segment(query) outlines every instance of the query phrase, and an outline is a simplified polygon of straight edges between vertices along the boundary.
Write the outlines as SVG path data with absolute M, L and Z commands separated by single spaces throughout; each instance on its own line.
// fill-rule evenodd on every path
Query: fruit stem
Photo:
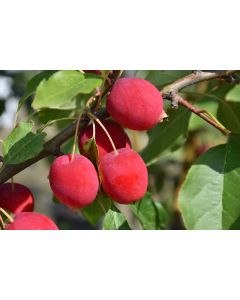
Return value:
M 105 127 L 99 119 L 94 115 L 92 113 L 88 112 L 87 114 L 99 124 L 102 128 L 106 134 L 110 142 L 115 153 L 115 155 L 118 155 L 118 152 L 112 139 L 110 135 Z
M 81 114 L 80 114 L 77 121 L 75 133 L 73 147 L 72 151 L 71 162 L 73 161 L 75 153 L 76 147 L 77 139 L 79 128 L 79 126 L 81 118 Z
M 1 215 L 0 216 L 0 224 L 2 229 L 4 229 L 5 225 L 4 226 L 4 222 Z
M 121 76 L 123 72 L 123 70 L 120 70 L 120 71 L 116 79 L 119 79 Z
M 12 217 L 2 208 L 0 208 L 0 212 L 2 212 L 8 219 L 11 223 L 14 221 Z
M 93 122 L 93 139 L 96 140 L 96 129 L 95 122 Z
M 12 192 L 16 192 L 15 191 L 14 178 L 12 176 L 11 178 L 11 184 Z

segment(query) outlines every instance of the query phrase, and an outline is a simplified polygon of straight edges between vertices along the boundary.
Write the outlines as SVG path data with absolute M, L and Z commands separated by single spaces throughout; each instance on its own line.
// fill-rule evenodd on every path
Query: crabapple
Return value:
M 44 215 L 34 212 L 23 212 L 16 214 L 14 219 L 12 223 L 8 224 L 5 228 L 7 230 L 58 230 L 57 226 L 51 219 Z
M 147 169 L 144 162 L 138 153 L 131 149 L 126 148 L 122 148 L 117 150 L 118 152 L 118 156 L 114 151 L 107 154 L 103 157 L 99 165 L 100 176 L 102 183 L 104 191 L 114 200 L 119 203 L 124 204 L 128 204 L 132 202 L 136 201 L 143 197 L 146 192 L 148 183 L 148 176 Z
M 23 185 L 18 183 L 14 183 L 13 185 L 10 183 L 6 183 L 1 185 L 0 186 L 0 206 L 4 209 L 8 210 L 14 214 L 16 214 L 22 212 L 29 212 L 33 211 L 34 207 L 34 198 L 32 193 L 27 187 Z
M 91 161 L 85 157 L 76 153 L 72 159 L 72 154 L 66 154 L 56 158 L 52 164 L 50 169 L 49 178 L 50 185 L 53 193 L 60 202 L 74 209 L 78 209 L 88 205 L 92 203 L 95 199 L 98 191 L 99 186 L 99 182 L 97 173 Z
M 106 108 L 108 113 L 112 116 L 114 120 L 121 124 L 121 125 L 130 129 L 137 130 L 147 130 L 155 126 L 159 122 L 161 118 L 161 114 L 163 110 L 163 99 L 161 94 L 156 87 L 149 82 L 143 79 L 139 78 L 122 78 L 117 80 L 112 89 L 110 94 L 107 99 Z
M 114 121 L 110 120 L 103 120 L 102 123 L 110 135 L 114 143 L 116 148 L 131 148 L 131 143 L 128 136 L 120 125 Z M 96 124 L 96 145 L 97 145 L 99 161 L 101 160 L 103 156 L 112 151 L 113 151 L 113 147 L 106 134 L 102 128 L 99 124 Z M 84 145 L 92 138 L 93 134 L 93 125 L 89 125 L 87 128 L 80 133 L 78 143 L 80 152 L 87 156 L 88 154 L 84 152 Z

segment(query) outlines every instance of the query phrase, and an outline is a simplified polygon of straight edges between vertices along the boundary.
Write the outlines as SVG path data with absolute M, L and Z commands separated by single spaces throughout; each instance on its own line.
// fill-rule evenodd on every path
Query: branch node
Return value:
M 52 152 L 52 155 L 57 157 L 62 155 L 65 154 L 61 151 L 60 147 L 56 147 Z
M 176 109 L 178 108 L 179 98 L 181 98 L 180 95 L 179 95 L 175 92 L 174 91 L 170 91 L 168 97 L 170 99 L 172 108 Z

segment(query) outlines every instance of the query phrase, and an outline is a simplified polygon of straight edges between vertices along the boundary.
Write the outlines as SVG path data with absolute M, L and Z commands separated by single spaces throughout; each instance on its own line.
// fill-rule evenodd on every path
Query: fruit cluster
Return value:
M 49 182 L 53 193 L 60 202 L 73 209 L 80 209 L 91 204 L 95 200 L 101 186 L 106 194 L 114 201 L 123 204 L 128 204 L 137 201 L 143 197 L 146 192 L 148 183 L 148 174 L 146 166 L 139 154 L 132 149 L 130 140 L 123 128 L 124 127 L 134 130 L 147 130 L 153 127 L 160 121 L 163 111 L 163 100 L 160 92 L 150 83 L 144 79 L 132 78 L 121 78 L 116 81 L 106 101 L 106 109 L 111 118 L 101 121 L 92 117 L 92 123 L 88 125 L 85 129 L 81 131 L 78 137 L 78 145 L 81 154 L 65 154 L 57 157 L 53 162 L 50 168 L 49 177 Z M 25 187 L 19 184 L 15 183 L 13 188 L 9 182 L 0 186 L 0 207 L 6 209 L 16 215 L 13 222 L 5 227 L 5 229 L 57 229 L 56 225 L 49 219 L 45 216 L 32 212 L 34 204 L 32 193 Z M 98 152 L 93 163 L 89 147 L 93 139 Z
M 33 213 L 34 205 L 34 198 L 30 190 L 25 186 L 18 183 L 6 183 L 0 186 L 0 212 L 4 213 L 8 220 L 8 224 L 5 226 L 5 230 L 58 230 L 58 228 L 51 219 L 44 215 L 34 212 Z M 5 210 L 7 210 L 15 215 L 14 220 L 11 217 Z M 3 224 L 3 221 L 1 216 L 1 220 Z

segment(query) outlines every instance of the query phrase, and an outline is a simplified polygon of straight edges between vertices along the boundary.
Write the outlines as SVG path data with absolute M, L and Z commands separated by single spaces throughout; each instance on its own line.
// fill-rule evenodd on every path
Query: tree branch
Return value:
M 194 106 L 186 100 L 182 98 L 179 94 L 175 94 L 175 96 L 173 96 L 173 100 L 185 107 L 195 114 L 197 115 L 208 123 L 213 126 L 220 131 L 225 134 L 228 135 L 230 132 L 218 122 L 217 122 L 208 115 L 207 111 L 199 109 Z
M 13 165 L 3 165 L 1 169 L 0 170 L 0 184 L 1 184 L 8 180 L 15 175 L 30 166 L 42 159 L 47 157 L 51 155 L 57 155 L 62 152 L 60 152 L 60 146 L 72 137 L 74 136 L 76 128 L 76 123 L 72 124 L 60 132 L 54 137 L 50 140 L 44 144 L 44 148 L 38 155 L 31 159 L 19 164 Z M 83 117 L 79 125 L 79 131 L 83 129 L 88 123 L 89 119 L 83 116 Z M 105 111 L 100 111 L 94 115 L 99 118 L 102 119 L 102 118 L 106 118 L 107 115 Z
M 163 98 L 171 101 L 173 108 L 177 108 L 179 104 L 185 107 L 204 120 L 226 135 L 230 133 L 225 127 L 211 117 L 207 111 L 200 110 L 184 99 L 178 93 L 183 89 L 194 84 L 204 81 L 215 79 L 223 79 L 229 81 L 229 78 L 234 78 L 236 81 L 238 77 L 234 76 L 234 71 L 229 70 L 227 71 L 195 71 L 191 74 L 180 79 L 169 85 L 165 87 L 162 91 Z
M 173 99 L 173 95 L 177 94 L 179 92 L 183 89 L 194 84 L 204 81 L 206 81 L 214 79 L 226 79 L 226 76 L 228 76 L 232 74 L 237 71 L 226 70 L 228 71 L 195 71 L 191 74 L 186 76 L 163 88 L 162 93 L 162 94 L 164 98 L 172 101 L 173 108 L 174 107 L 178 107 L 177 98 Z
M 227 130 L 218 123 L 208 116 L 207 116 L 205 111 L 200 110 L 196 108 L 191 104 L 185 100 L 178 94 L 180 90 L 186 87 L 199 82 L 207 80 L 216 79 L 226 79 L 226 77 L 234 73 L 236 71 L 215 71 L 213 72 L 209 71 L 205 72 L 201 71 L 195 71 L 194 73 L 183 78 L 165 87 L 162 92 L 164 98 L 172 101 L 172 105 L 176 108 L 178 103 L 179 103 L 209 123 L 222 132 L 227 133 Z M 76 122 L 69 126 L 65 129 L 60 132 L 54 137 L 50 140 L 44 144 L 44 149 L 36 156 L 29 160 L 19 164 L 15 165 L 3 165 L 0 171 L 0 185 L 15 175 L 38 161 L 51 155 L 60 155 L 61 153 L 60 146 L 72 137 L 73 137 L 76 129 Z M 79 125 L 79 131 L 83 129 L 88 123 L 89 119 L 84 115 Z M 104 119 L 108 116 L 105 110 L 103 111 L 99 111 L 95 113 L 95 116 L 100 119 Z M 107 94 L 110 90 L 114 82 L 118 78 L 115 75 L 110 86 L 107 87 L 103 94 L 103 96 Z M 115 71 L 117 75 L 118 71 Z

